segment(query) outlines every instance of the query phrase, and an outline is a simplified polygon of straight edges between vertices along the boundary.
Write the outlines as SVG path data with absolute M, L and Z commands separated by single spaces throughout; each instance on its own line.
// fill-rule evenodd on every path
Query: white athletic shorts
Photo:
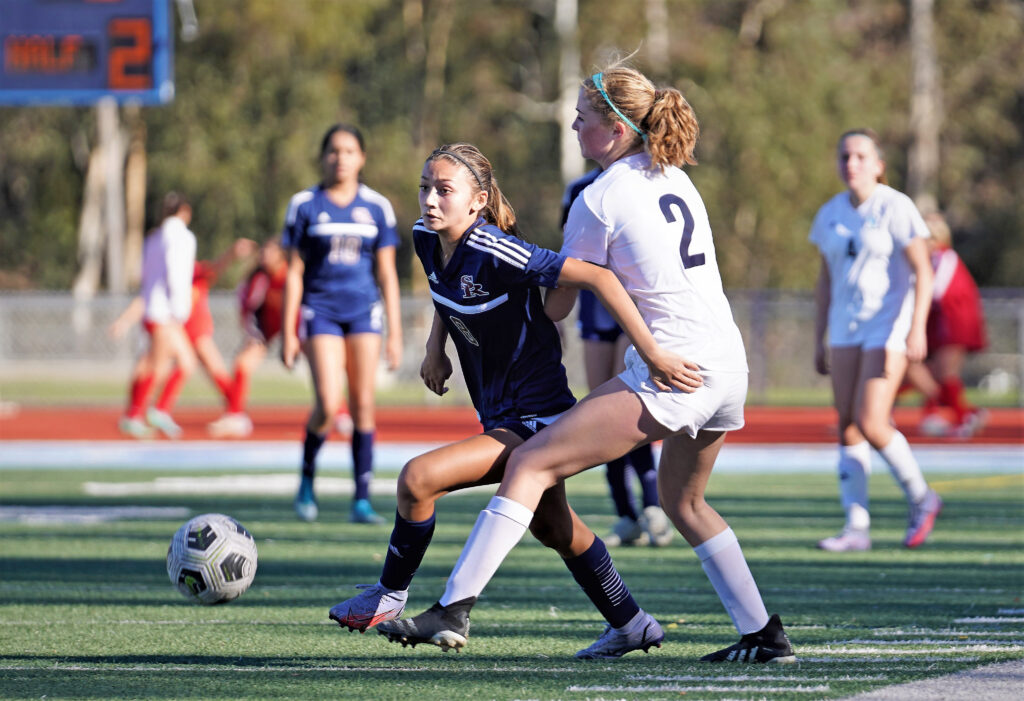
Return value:
M 906 353 L 906 340 L 909 333 L 913 313 L 914 295 L 909 293 L 894 318 L 891 314 L 879 314 L 871 318 L 863 320 L 847 319 L 844 328 L 842 324 L 829 324 L 829 345 L 833 347 L 844 347 L 859 346 L 865 350 L 884 348 L 888 351 Z
M 626 369 L 617 376 L 639 396 L 647 409 L 658 422 L 675 433 L 685 432 L 694 439 L 700 430 L 719 431 L 738 430 L 744 426 L 744 406 L 749 378 L 747 372 L 703 372 L 704 385 L 691 394 L 677 390 L 667 391 L 659 390 L 652 382 L 648 368 L 634 348 L 630 345 L 625 356 Z

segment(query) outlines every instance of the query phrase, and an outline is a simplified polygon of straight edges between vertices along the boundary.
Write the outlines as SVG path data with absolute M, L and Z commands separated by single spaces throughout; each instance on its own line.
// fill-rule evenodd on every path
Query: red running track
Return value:
M 120 409 L 109 407 L 49 407 L 27 406 L 10 409 L 0 416 L 0 440 L 133 440 L 122 436 L 116 428 Z M 749 443 L 832 443 L 836 440 L 835 413 L 831 408 L 780 407 L 755 407 L 746 408 L 746 427 L 729 435 L 730 442 Z M 464 407 L 380 407 L 377 412 L 378 440 L 396 442 L 419 442 L 436 443 L 454 441 L 479 433 L 480 426 L 472 409 Z M 301 440 L 302 430 L 308 411 L 307 407 L 254 407 L 250 414 L 255 426 L 253 434 L 247 440 Z M 1024 409 L 990 409 L 988 424 L 968 442 L 979 444 L 1024 444 Z M 175 418 L 184 429 L 184 440 L 207 440 L 206 425 L 219 416 L 215 409 L 181 408 L 175 412 Z M 898 407 L 894 413 L 895 424 L 912 442 L 935 444 L 963 444 L 963 439 L 926 437 L 918 432 L 921 409 Z

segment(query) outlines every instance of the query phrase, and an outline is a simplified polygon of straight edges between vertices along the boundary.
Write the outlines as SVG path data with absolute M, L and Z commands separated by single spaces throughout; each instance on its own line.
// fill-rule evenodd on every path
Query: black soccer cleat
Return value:
M 782 664 L 796 663 L 796 657 L 787 635 L 783 628 L 778 614 L 773 614 L 764 628 L 754 633 L 743 635 L 739 642 L 729 647 L 701 657 L 700 660 L 706 662 L 736 662 Z
M 455 649 L 458 653 L 466 644 L 470 625 L 469 614 L 471 609 L 476 602 L 476 597 L 471 597 L 443 606 L 438 602 L 424 612 L 412 618 L 384 621 L 377 626 L 379 633 L 386 636 L 390 642 L 400 642 L 403 646 L 427 643 L 439 646 L 446 652 L 450 649 Z

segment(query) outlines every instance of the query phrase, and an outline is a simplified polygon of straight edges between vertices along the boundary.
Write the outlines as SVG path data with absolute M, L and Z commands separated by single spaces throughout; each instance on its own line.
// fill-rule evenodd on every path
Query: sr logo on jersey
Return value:
M 484 290 L 481 284 L 474 282 L 474 281 L 471 275 L 463 275 L 460 280 L 463 299 L 468 299 L 478 297 L 487 296 L 488 293 Z
M 468 328 L 460 318 L 453 316 L 449 316 L 449 319 L 454 327 L 458 329 L 467 340 L 470 343 L 475 346 L 479 347 L 479 343 L 472 334 Z

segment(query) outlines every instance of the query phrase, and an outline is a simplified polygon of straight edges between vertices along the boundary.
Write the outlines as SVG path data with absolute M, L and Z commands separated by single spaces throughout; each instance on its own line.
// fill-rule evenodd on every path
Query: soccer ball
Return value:
M 178 529 L 172 538 L 167 552 L 166 565 L 170 581 L 182 595 L 194 602 L 209 604 L 225 603 L 241 596 L 251 586 L 257 567 L 257 549 L 253 536 L 236 520 L 223 514 L 210 513 L 194 517 Z

